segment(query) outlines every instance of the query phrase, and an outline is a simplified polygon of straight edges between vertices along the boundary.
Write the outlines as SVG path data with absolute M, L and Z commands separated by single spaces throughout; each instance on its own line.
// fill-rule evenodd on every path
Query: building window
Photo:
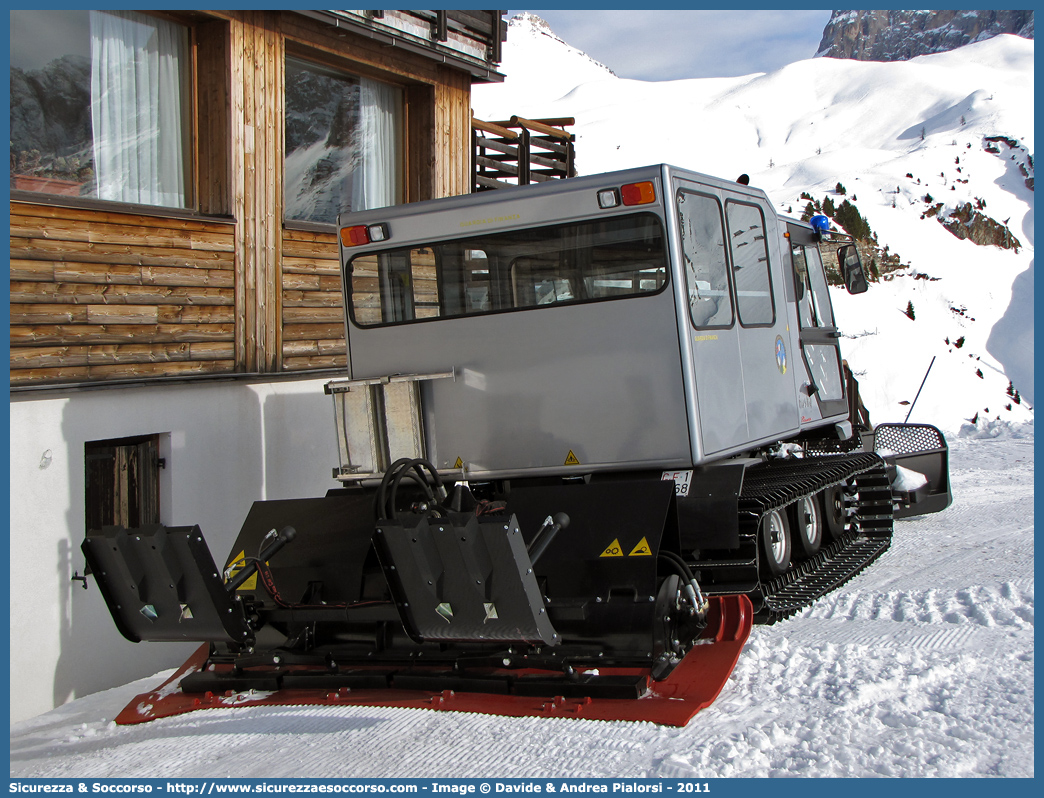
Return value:
M 159 456 L 159 435 L 150 435 L 85 443 L 85 491 L 86 531 L 98 530 L 105 526 L 118 526 L 133 528 L 159 523 L 159 470 L 162 466 Z
M 339 213 L 394 205 L 403 202 L 403 93 L 400 88 L 373 80 L 336 71 L 302 60 L 288 57 L 286 63 L 285 164 L 285 219 L 335 224 Z
M 188 206 L 188 103 L 189 35 L 185 26 L 131 11 L 73 11 L 11 11 L 11 188 L 63 195 L 178 208 Z

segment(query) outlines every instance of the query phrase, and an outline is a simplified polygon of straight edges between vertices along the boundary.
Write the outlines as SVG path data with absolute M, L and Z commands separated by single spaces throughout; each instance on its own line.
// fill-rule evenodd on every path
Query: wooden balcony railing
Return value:
M 472 118 L 473 168 L 473 192 L 576 176 L 574 154 L 575 135 L 564 129 L 576 123 L 573 118 L 531 120 L 512 115 L 511 120 L 490 122 Z

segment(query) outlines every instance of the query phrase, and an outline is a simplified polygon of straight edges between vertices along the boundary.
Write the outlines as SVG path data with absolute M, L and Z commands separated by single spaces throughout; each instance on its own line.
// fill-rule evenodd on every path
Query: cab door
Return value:
M 798 314 L 800 346 L 809 381 L 798 390 L 814 399 L 823 418 L 848 414 L 839 344 L 840 335 L 837 329 L 830 300 L 826 274 L 817 243 L 812 232 L 806 228 L 788 224 Z
M 750 439 L 744 389 L 739 330 L 736 320 L 732 280 L 727 252 L 727 237 L 720 193 L 709 187 L 682 180 L 676 180 L 676 203 L 684 266 L 688 310 L 686 327 L 691 338 L 698 421 L 697 460 L 744 446 Z
M 786 260 L 774 241 L 782 239 L 774 216 L 766 216 L 763 198 L 747 192 L 735 192 L 679 178 L 675 181 L 681 263 L 683 268 L 685 333 L 689 336 L 695 399 L 694 456 L 696 463 L 748 449 L 754 445 L 794 433 L 799 427 L 793 352 L 788 354 L 790 335 L 785 303 Z

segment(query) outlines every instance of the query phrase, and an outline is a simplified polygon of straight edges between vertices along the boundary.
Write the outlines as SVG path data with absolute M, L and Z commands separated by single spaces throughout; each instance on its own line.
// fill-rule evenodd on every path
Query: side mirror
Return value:
M 854 244 L 848 244 L 838 248 L 838 263 L 847 289 L 850 294 L 858 294 L 868 291 L 868 283 L 863 269 L 858 251 Z

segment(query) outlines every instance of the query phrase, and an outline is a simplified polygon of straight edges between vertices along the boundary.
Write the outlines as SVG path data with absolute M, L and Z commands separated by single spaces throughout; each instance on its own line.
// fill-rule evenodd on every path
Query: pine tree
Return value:
M 912 320 L 915 320 L 915 313 L 912 301 L 908 301 L 907 307 L 905 311 L 905 315 Z
M 833 219 L 857 240 L 870 240 L 874 235 L 867 222 L 861 215 L 856 207 L 846 199 L 837 207 Z

